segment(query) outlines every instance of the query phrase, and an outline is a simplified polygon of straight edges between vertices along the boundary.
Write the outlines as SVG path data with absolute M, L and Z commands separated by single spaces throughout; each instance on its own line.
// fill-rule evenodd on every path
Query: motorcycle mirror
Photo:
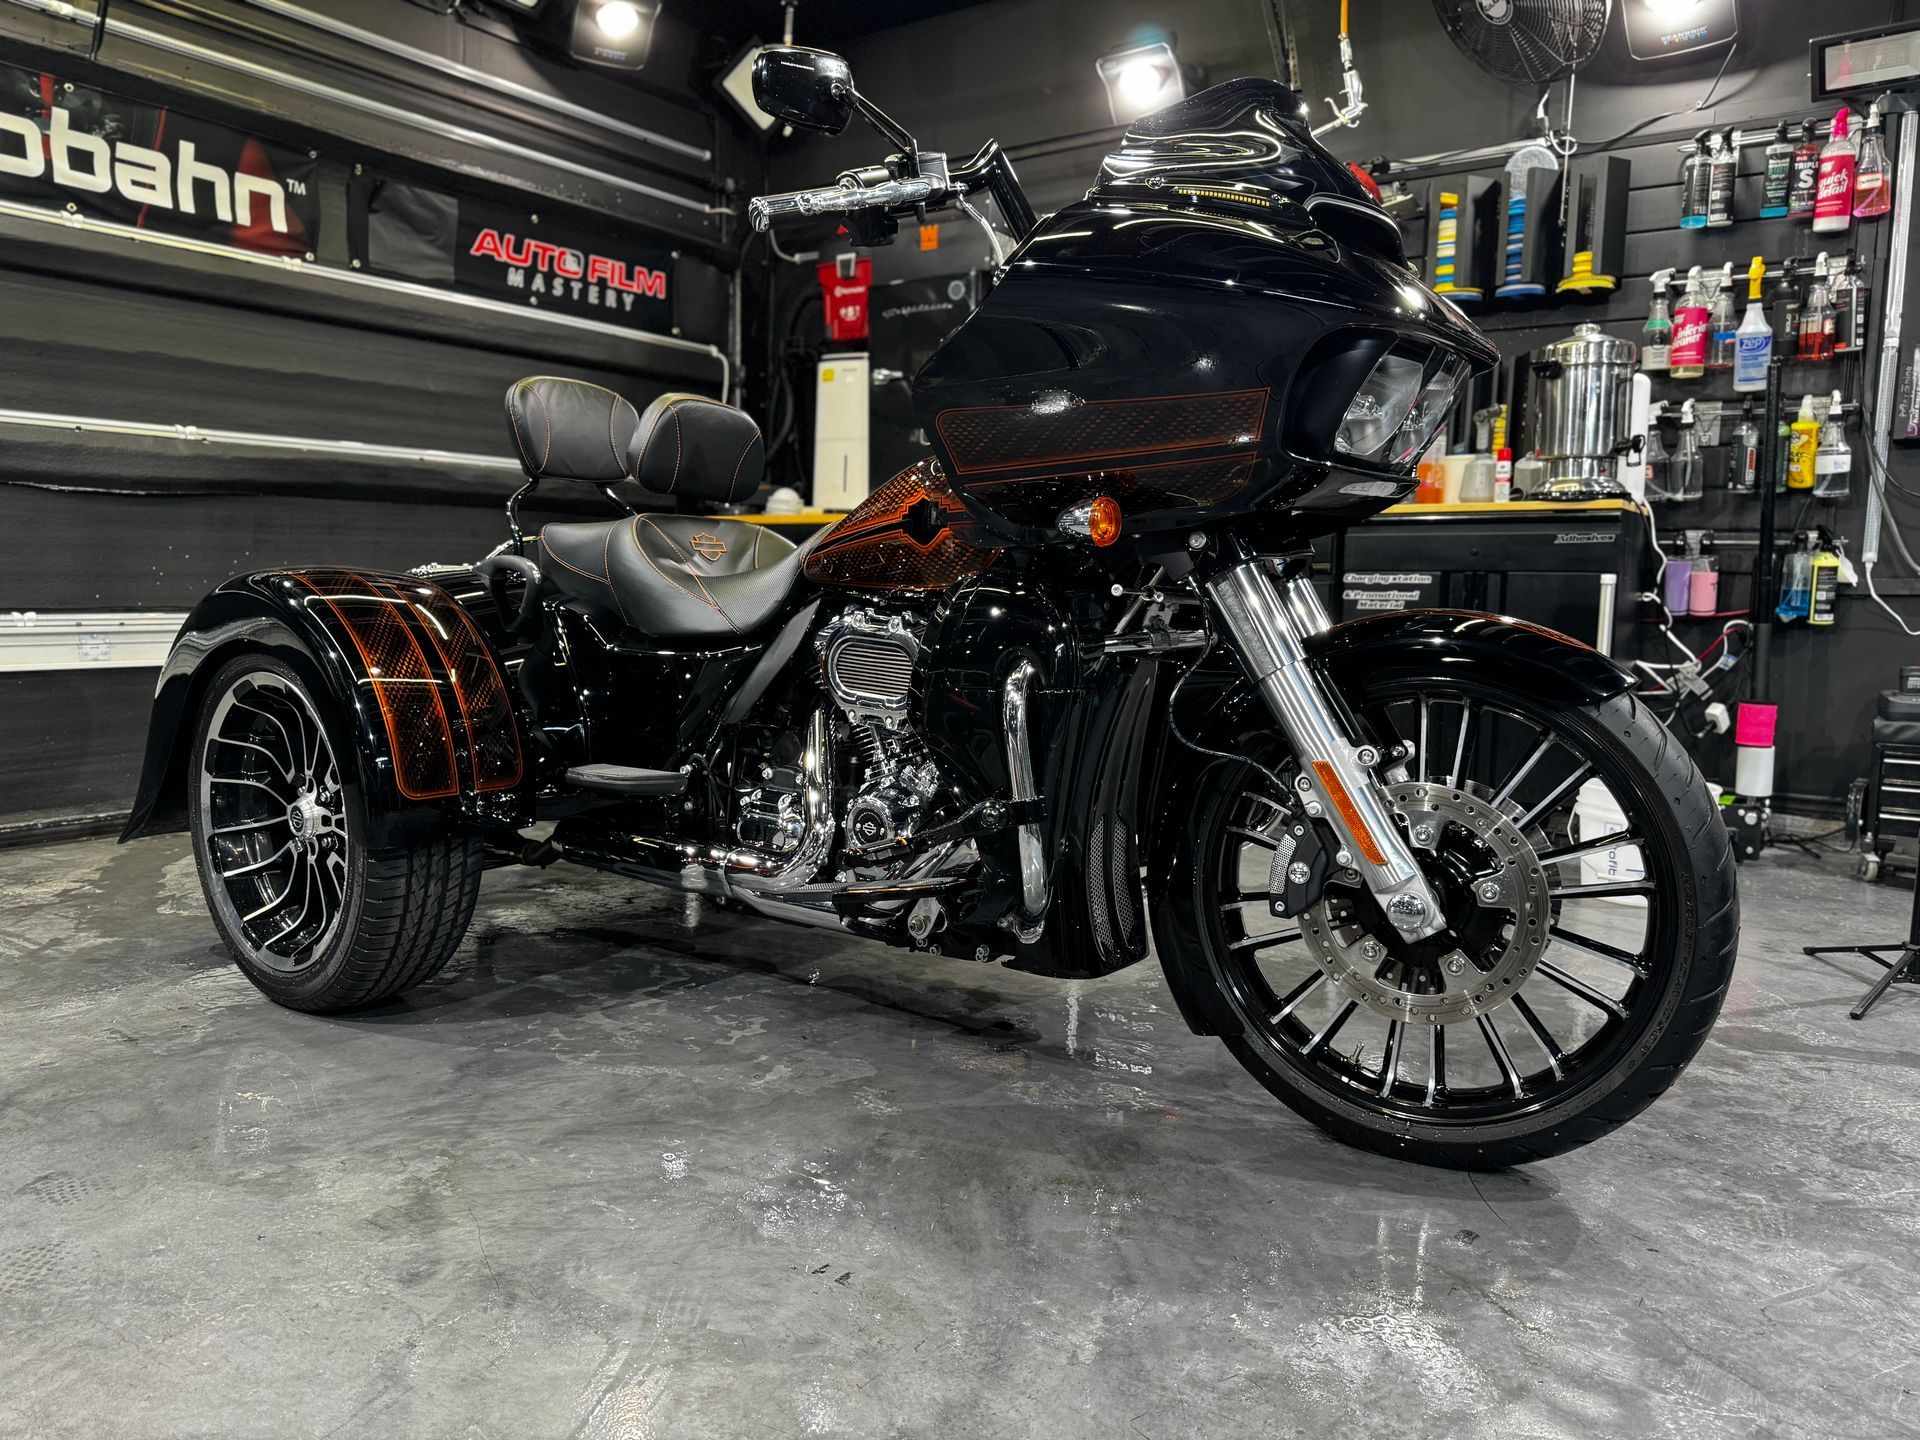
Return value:
M 752 68 L 753 99 L 762 111 L 795 126 L 837 136 L 845 130 L 856 110 L 856 94 L 847 62 L 836 54 L 807 47 L 773 44 L 762 48 Z

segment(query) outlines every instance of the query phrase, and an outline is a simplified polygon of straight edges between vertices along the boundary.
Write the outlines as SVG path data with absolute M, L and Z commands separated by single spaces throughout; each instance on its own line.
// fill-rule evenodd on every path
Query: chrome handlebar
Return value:
M 780 219 L 880 209 L 906 208 L 938 202 L 947 192 L 948 186 L 924 175 L 864 185 L 849 177 L 836 186 L 754 198 L 748 205 L 748 218 L 755 231 L 766 231 Z

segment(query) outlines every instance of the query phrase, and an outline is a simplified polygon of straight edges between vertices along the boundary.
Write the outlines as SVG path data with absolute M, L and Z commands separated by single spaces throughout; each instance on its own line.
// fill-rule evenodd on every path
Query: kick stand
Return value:
M 1805 947 L 1803 953 L 1809 956 L 1850 953 L 1862 954 L 1886 969 L 1850 1012 L 1850 1018 L 1857 1021 L 1863 1018 L 1895 981 L 1920 985 L 1920 877 L 1916 877 L 1914 905 L 1910 918 L 1908 935 L 1904 942 L 1873 945 L 1849 945 L 1830 947 Z M 1891 952 L 1894 958 L 1885 958 Z

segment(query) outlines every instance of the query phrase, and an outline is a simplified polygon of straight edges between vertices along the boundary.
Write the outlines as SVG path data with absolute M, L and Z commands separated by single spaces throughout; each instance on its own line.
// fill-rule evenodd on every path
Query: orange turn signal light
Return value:
M 1056 528 L 1062 532 L 1087 540 L 1097 547 L 1108 547 L 1120 539 L 1123 517 L 1119 504 L 1109 496 L 1100 496 L 1067 508 L 1057 517 Z

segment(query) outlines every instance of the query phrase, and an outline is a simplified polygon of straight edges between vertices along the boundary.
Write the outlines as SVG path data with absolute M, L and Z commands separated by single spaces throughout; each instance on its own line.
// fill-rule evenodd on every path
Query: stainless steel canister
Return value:
M 1618 454 L 1627 442 L 1632 378 L 1638 351 L 1633 342 L 1607 336 L 1597 324 L 1578 324 L 1572 336 L 1536 350 L 1532 363 L 1529 408 L 1531 450 L 1547 463 L 1547 481 L 1611 479 Z

